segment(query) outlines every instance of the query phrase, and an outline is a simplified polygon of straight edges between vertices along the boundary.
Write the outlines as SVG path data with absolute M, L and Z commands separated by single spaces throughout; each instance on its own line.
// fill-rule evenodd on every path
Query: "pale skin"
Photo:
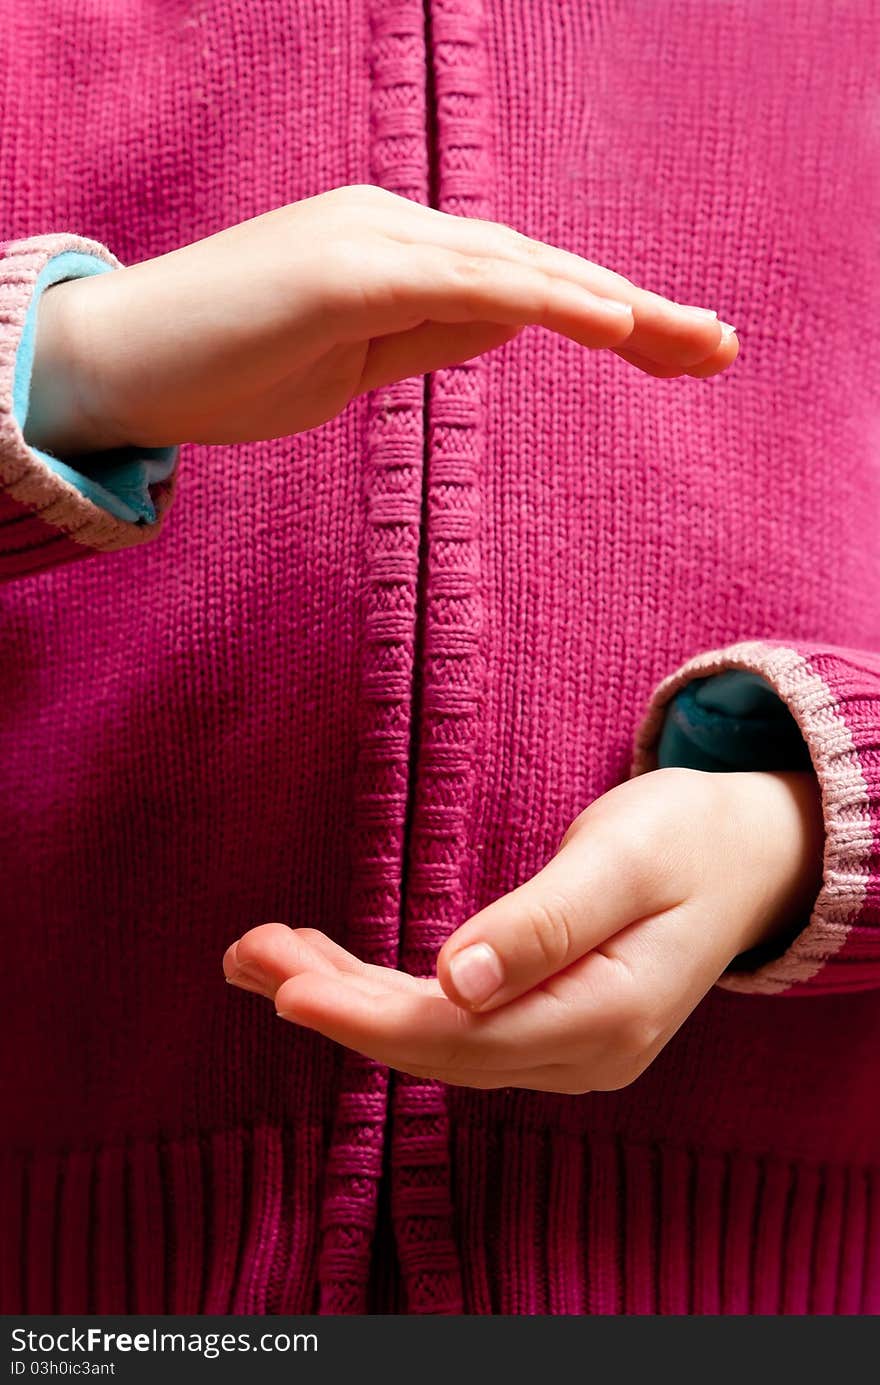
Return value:
M 365 391 L 472 358 L 508 342 L 527 326 L 540 326 L 590 350 L 610 350 L 647 375 L 706 379 L 724 371 L 738 355 L 737 335 L 710 310 L 677 304 L 608 269 L 494 223 L 445 215 L 372 187 L 339 189 L 278 209 L 156 258 L 108 274 L 56 284 L 40 300 L 27 440 L 45 450 L 70 458 L 122 445 L 225 444 L 285 436 L 320 425 Z M 420 978 L 360 961 L 319 929 L 267 922 L 248 931 L 228 948 L 222 962 L 227 981 L 270 998 L 279 1014 L 403 1072 L 476 1088 L 515 1087 L 570 1094 L 625 1087 L 649 1065 L 736 956 L 765 943 L 784 945 L 786 932 L 804 921 L 821 884 L 823 831 L 819 786 L 811 773 L 709 773 L 664 768 L 620 784 L 590 804 L 569 827 L 556 855 L 532 878 L 462 922 L 439 952 L 435 977 Z
M 567 1094 L 619 1089 L 635 1081 L 660 1052 L 734 958 L 802 923 L 820 886 L 823 827 L 816 781 L 806 772 L 712 774 L 670 767 L 628 780 L 594 801 L 569 827 L 558 853 L 535 876 L 468 919 L 443 944 L 433 978 L 416 978 L 392 969 L 365 964 L 319 930 L 268 923 L 250 930 L 229 947 L 222 961 L 227 981 L 270 998 L 281 1018 L 303 1025 L 404 1073 L 477 1089 L 512 1087 Z M 493 949 L 499 988 L 481 1005 L 470 1005 L 456 987 L 455 961 L 471 946 Z
M 526 325 L 540 325 L 590 349 L 610 349 L 653 376 L 715 376 L 730 364 L 739 350 L 736 338 L 708 308 L 686 309 L 597 264 L 527 237 L 504 225 L 447 215 L 371 186 L 338 189 L 277 209 L 161 256 L 106 274 L 63 282 L 48 290 L 40 300 L 28 440 L 47 451 L 72 456 L 122 445 L 163 446 L 186 442 L 218 444 L 269 439 L 301 432 L 334 417 L 357 395 L 394 381 L 472 358 L 512 339 Z

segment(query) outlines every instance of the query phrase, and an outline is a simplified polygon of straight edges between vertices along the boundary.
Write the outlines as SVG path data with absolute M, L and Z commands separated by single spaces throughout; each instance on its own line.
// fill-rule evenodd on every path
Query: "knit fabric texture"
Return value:
M 168 0 L 162 5 L 0 0 L 4 110 L 0 181 L 0 548 L 4 697 L 0 733 L 0 917 L 8 976 L 3 1016 L 0 1301 L 2 1312 L 880 1313 L 880 1116 L 874 1064 L 880 1041 L 880 436 L 878 220 L 880 213 L 880 18 L 874 3 L 532 0 Z M 60 252 L 132 264 L 332 185 L 369 181 L 455 214 L 493 218 L 576 252 L 680 301 L 711 305 L 742 334 L 739 361 L 714 381 L 662 380 L 534 328 L 485 359 L 376 392 L 304 436 L 232 447 L 185 446 L 172 473 L 148 484 L 156 523 L 136 523 L 102 509 L 28 448 L 12 405 L 16 356 L 40 272 Z M 624 1090 L 576 1096 L 460 1088 L 400 1075 L 275 1016 L 271 1006 L 222 984 L 221 953 L 248 926 L 274 919 L 320 927 L 366 960 L 429 975 L 441 943 L 468 915 L 538 871 L 582 808 L 628 775 L 652 771 L 669 704 L 688 684 L 734 670 L 758 676 L 787 706 L 823 788 L 825 875 L 812 913 L 782 953 L 726 973 L 642 1077 Z

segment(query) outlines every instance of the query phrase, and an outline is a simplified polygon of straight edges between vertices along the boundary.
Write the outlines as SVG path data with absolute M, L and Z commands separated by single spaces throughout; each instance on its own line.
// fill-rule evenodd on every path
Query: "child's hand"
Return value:
M 224 443 L 275 438 L 308 429 L 337 415 L 357 394 L 391 382 L 468 359 L 510 340 L 525 324 L 540 324 L 590 348 L 608 347 L 653 376 L 712 375 L 724 369 L 738 354 L 737 338 L 706 310 L 690 311 L 580 257 L 529 239 L 503 225 L 446 215 L 374 187 L 341 188 L 270 212 L 159 257 L 104 274 L 62 282 L 40 298 L 28 442 L 65 456 L 124 445 L 161 446 L 185 442 Z
M 438 979 L 423 979 L 362 963 L 319 931 L 267 924 L 247 932 L 223 957 L 227 979 L 273 998 L 278 1013 L 404 1072 L 482 1089 L 510 1086 L 572 1094 L 627 1086 L 647 1067 L 734 958 L 804 919 L 820 886 L 823 829 L 817 780 L 809 773 L 709 773 L 667 768 L 627 781 L 594 802 L 570 827 L 557 854 L 535 877 L 468 920 L 446 941 L 438 957 Z M 468 991 L 493 988 L 477 1014 L 465 1006 Z

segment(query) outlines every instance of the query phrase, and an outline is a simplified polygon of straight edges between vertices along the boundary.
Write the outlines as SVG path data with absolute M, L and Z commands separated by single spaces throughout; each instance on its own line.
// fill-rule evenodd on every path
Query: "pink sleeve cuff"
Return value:
M 821 789 L 825 828 L 823 882 L 809 919 L 784 953 L 750 970 L 728 970 L 717 984 L 727 990 L 758 994 L 839 992 L 880 987 L 880 855 L 877 844 L 880 809 L 880 657 L 826 646 L 794 647 L 775 641 L 741 643 L 694 657 L 660 683 L 653 694 L 636 738 L 632 775 L 657 768 L 657 746 L 668 702 L 687 682 L 736 668 L 760 674 L 786 704 L 804 736 Z
M 177 468 L 149 488 L 156 521 L 148 525 L 118 517 L 92 500 L 61 474 L 51 469 L 39 452 L 27 444 L 16 416 L 14 393 L 18 352 L 38 278 L 50 260 L 66 251 L 100 257 L 112 268 L 122 268 L 120 261 L 101 243 L 65 232 L 0 243 L 0 579 L 6 580 L 80 558 L 93 551 L 122 549 L 156 537 L 173 495 Z

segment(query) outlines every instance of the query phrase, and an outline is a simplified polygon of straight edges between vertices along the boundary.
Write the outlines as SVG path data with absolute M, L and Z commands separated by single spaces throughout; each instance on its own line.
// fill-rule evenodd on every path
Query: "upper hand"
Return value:
M 107 273 L 62 282 L 46 290 L 39 301 L 28 442 L 63 456 L 126 445 L 163 446 L 184 442 L 227 443 L 284 436 L 316 426 L 338 414 L 354 396 L 397 380 L 467 360 L 512 339 L 526 324 L 539 324 L 590 348 L 609 348 L 649 374 L 707 376 L 720 372 L 735 359 L 739 346 L 714 315 L 697 315 L 588 260 L 526 237 L 501 224 L 444 214 L 373 186 L 344 187 L 270 211 L 164 255 Z
M 512 1086 L 563 1093 L 614 1089 L 630 1083 L 647 1067 L 734 958 L 799 922 L 811 905 L 820 885 L 823 830 L 818 783 L 811 773 L 709 773 L 667 768 L 627 781 L 594 802 L 571 824 L 556 855 L 536 876 L 463 923 L 439 952 L 436 978 L 426 979 L 363 963 L 318 931 L 268 924 L 252 929 L 226 951 L 223 965 L 228 980 L 272 998 L 278 1013 L 406 1073 L 479 1088 Z M 466 949 L 475 944 L 493 990 L 482 1003 L 471 1002 L 461 987 L 480 970 L 463 962 Z

